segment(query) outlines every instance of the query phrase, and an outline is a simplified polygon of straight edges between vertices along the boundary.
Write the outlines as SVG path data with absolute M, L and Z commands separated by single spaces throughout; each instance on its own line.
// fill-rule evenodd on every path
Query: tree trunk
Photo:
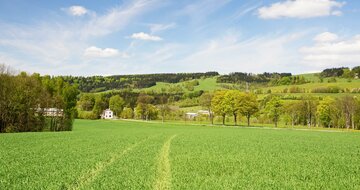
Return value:
M 249 128 L 250 124 L 250 116 L 251 118 L 250 114 L 247 114 L 247 125 Z
M 223 119 L 222 122 L 224 126 L 225 124 L 225 115 L 223 115 Z
M 234 116 L 234 121 L 236 127 L 237 125 L 237 114 L 233 114 Z
M 210 109 L 208 110 L 209 112 L 209 118 L 211 122 L 211 125 L 213 125 L 213 116 Z

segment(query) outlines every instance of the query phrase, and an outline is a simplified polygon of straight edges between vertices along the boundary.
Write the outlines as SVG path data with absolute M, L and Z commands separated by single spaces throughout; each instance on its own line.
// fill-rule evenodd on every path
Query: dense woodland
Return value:
M 60 78 L 42 77 L 38 74 L 27 75 L 24 71 L 17 75 L 14 75 L 10 68 L 0 64 L 0 132 L 19 132 L 42 131 L 65 131 L 72 130 L 73 121 L 76 113 L 76 106 L 78 91 L 77 86 L 72 86 L 65 82 Z M 47 114 L 48 108 L 57 108 L 59 113 Z
M 178 83 L 179 82 L 196 79 L 218 76 L 220 74 L 217 72 L 208 72 L 204 73 L 175 73 L 153 74 L 131 75 L 123 75 L 105 76 L 107 77 L 101 76 L 82 77 L 72 76 L 61 76 L 62 79 L 70 84 L 77 84 L 79 88 L 82 92 L 98 92 L 115 89 L 122 89 L 126 88 L 135 89 L 147 88 L 156 85 L 156 81 L 157 82 Z

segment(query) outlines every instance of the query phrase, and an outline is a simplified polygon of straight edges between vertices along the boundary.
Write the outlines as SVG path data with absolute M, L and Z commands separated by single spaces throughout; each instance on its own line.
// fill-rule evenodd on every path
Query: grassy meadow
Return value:
M 360 140 L 360 132 L 333 132 L 323 131 L 259 128 L 231 127 L 223 127 L 162 123 L 152 123 L 128 121 L 104 121 L 76 120 L 73 132 L 57 132 L 0 134 L 0 189 L 275 189 L 360 189 Z

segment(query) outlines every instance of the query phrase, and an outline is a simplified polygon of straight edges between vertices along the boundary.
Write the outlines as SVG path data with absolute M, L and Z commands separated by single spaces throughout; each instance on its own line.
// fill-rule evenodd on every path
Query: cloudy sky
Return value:
M 319 71 L 325 68 L 343 66 L 353 67 L 360 64 L 360 0 L 354 0 L 233 0 L 108 0 L 104 1 L 86 0 L 73 1 L 69 0 L 56 1 L 42 0 L 0 0 L 0 62 L 19 70 L 55 75 L 101 75 L 176 72 L 196 72 L 215 71 L 226 73 L 237 71 L 258 73 L 265 72 L 286 72 L 299 73 Z

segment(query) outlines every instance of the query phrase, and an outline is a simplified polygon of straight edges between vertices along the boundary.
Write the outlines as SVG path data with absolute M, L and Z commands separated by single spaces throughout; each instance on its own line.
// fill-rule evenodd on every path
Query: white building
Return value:
M 104 119 L 113 119 L 114 117 L 113 111 L 109 110 L 111 109 L 106 109 L 106 111 L 105 109 L 101 115 L 101 118 Z
M 53 108 L 44 108 L 44 116 L 57 117 L 62 117 L 63 115 L 63 109 Z
M 189 119 L 193 119 L 197 117 L 199 115 L 197 113 L 189 112 L 187 113 L 186 114 L 186 118 Z
M 187 119 L 194 119 L 199 116 L 209 116 L 210 114 L 210 112 L 206 110 L 199 110 L 196 112 L 189 112 L 185 113 Z
M 200 110 L 196 113 L 199 115 L 210 115 L 210 112 L 207 110 Z

